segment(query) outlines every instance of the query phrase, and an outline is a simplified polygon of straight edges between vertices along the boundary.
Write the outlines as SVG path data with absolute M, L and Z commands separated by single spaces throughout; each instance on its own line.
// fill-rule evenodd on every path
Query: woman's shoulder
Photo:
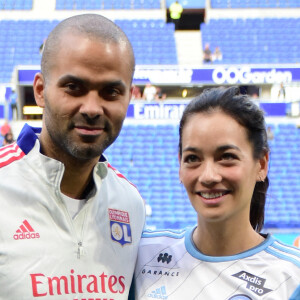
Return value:
M 275 258 L 283 262 L 291 263 L 291 264 L 300 269 L 300 248 L 294 247 L 296 246 L 289 245 L 280 241 L 280 240 L 271 235 L 269 238 L 271 242 L 265 251 L 272 255 Z
M 184 243 L 185 237 L 190 228 L 185 228 L 183 229 L 157 229 L 153 230 L 151 229 L 147 229 L 143 231 L 141 240 L 140 245 L 140 247 L 150 246 L 151 245 L 155 247 L 155 246 L 159 246 L 159 247 L 163 245 L 167 246 L 168 245 L 169 247 L 175 244 L 180 244 L 184 245 Z
M 187 230 L 187 228 L 183 228 L 185 229 L 146 229 L 143 231 L 142 238 L 147 238 L 164 237 L 177 238 L 182 238 L 185 234 Z

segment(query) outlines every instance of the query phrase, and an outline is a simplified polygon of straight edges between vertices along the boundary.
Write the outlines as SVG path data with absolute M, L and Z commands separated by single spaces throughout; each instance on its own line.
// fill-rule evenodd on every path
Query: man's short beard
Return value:
M 115 141 L 116 137 L 114 138 L 110 135 L 106 137 L 106 139 L 100 144 L 102 145 L 92 144 L 85 144 L 84 146 L 72 143 L 73 142 L 69 143 L 68 139 L 64 140 L 64 141 L 61 146 L 64 150 L 66 152 L 73 157 L 79 160 L 84 161 L 92 159 L 96 157 L 100 157 L 107 148 Z
M 75 160 L 86 161 L 100 157 L 107 148 L 115 141 L 119 134 L 122 128 L 123 120 L 122 120 L 113 126 L 108 120 L 104 120 L 101 125 L 103 128 L 102 136 L 103 140 L 97 142 L 97 137 L 89 136 L 81 136 L 81 142 L 72 139 L 72 132 L 74 129 L 74 125 L 72 122 L 69 126 L 69 128 L 64 131 L 57 128 L 52 124 L 56 121 L 51 118 L 54 114 L 49 107 L 50 107 L 49 102 L 45 96 L 45 102 L 48 104 L 44 111 L 43 121 L 46 128 L 49 136 L 53 143 L 57 149 L 57 151 L 61 151 L 63 155 L 67 155 Z M 57 152 L 57 157 L 59 161 L 60 154 Z

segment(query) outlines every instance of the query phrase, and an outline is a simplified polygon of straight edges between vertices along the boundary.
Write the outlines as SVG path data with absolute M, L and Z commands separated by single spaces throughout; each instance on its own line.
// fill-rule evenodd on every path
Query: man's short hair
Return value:
M 52 30 L 46 40 L 43 51 L 41 62 L 41 71 L 45 78 L 47 77 L 52 66 L 55 62 L 54 58 L 60 47 L 61 42 L 66 34 L 76 34 L 85 36 L 106 43 L 125 44 L 128 50 L 130 62 L 129 62 L 132 69 L 132 75 L 135 67 L 135 60 L 132 46 L 127 36 L 120 27 L 110 20 L 98 14 L 83 14 L 79 15 L 73 16 L 62 21 Z

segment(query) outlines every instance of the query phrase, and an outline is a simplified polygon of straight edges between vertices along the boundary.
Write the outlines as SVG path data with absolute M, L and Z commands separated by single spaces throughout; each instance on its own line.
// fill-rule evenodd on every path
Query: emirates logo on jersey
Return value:
M 114 300 L 105 296 L 109 293 L 117 295 L 123 295 L 125 291 L 125 276 L 117 276 L 112 274 L 108 274 L 103 272 L 98 274 L 77 274 L 74 269 L 71 269 L 69 274 L 60 274 L 48 276 L 42 273 L 36 273 L 30 274 L 33 297 L 48 297 L 45 299 L 55 298 L 55 296 L 66 295 L 74 295 L 87 294 L 89 295 L 88 299 Z M 101 293 L 105 298 L 98 298 Z M 85 297 L 80 299 L 83 300 L 88 298 Z M 95 298 L 91 297 L 98 296 Z M 73 300 L 79 299 L 77 298 Z
M 250 290 L 254 293 L 260 296 L 261 296 L 273 290 L 264 287 L 266 280 L 266 279 L 256 276 L 250 273 L 243 271 L 241 271 L 237 273 L 232 275 L 232 276 L 244 281 L 248 283 L 247 284 L 246 288 Z

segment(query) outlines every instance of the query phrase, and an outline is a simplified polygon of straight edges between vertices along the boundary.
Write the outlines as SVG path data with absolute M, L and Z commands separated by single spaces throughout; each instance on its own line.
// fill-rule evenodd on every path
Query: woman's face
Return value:
M 206 222 L 224 222 L 230 220 L 236 220 L 238 225 L 240 221 L 249 220 L 250 204 L 253 192 L 256 182 L 264 180 L 267 174 L 267 158 L 266 156 L 259 160 L 253 158 L 253 148 L 247 137 L 246 129 L 230 116 L 218 110 L 210 113 L 199 113 L 190 117 L 182 131 L 182 156 L 180 159 L 180 169 L 179 174 L 182 182 L 186 189 L 192 205 L 198 214 L 198 220 Z

